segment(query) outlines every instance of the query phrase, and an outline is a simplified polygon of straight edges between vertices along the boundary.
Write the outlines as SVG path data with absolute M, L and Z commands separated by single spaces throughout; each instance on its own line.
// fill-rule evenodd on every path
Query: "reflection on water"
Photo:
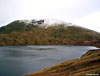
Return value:
M 61 62 L 66 60 L 79 58 L 80 56 L 88 50 L 92 49 L 96 49 L 95 47 L 85 46 L 6 46 L 4 47 L 0 47 L 0 76 L 19 76 L 29 73 L 37 71 L 50 66 L 56 64 L 60 63 Z

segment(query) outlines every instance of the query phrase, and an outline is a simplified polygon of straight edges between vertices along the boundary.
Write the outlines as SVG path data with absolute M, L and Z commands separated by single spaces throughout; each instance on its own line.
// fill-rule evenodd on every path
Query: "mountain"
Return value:
M 70 24 L 64 22 L 56 19 L 41 19 L 39 20 L 33 19 L 31 20 L 17 20 L 12 22 L 7 25 L 0 28 L 0 33 L 10 33 L 14 31 L 21 32 L 29 31 L 33 28 L 46 26 L 44 27 L 49 26 L 54 25 L 52 26 L 61 24 L 70 25 Z
M 73 25 L 72 24 L 57 20 L 51 19 L 52 20 L 46 19 L 37 20 L 33 19 L 34 20 L 17 20 L 12 22 L 7 25 L 0 28 L 0 44 L 1 46 L 8 45 L 6 46 L 11 45 L 98 45 L 98 41 L 100 41 L 100 33 L 98 33 L 94 31 L 84 28 L 79 26 Z

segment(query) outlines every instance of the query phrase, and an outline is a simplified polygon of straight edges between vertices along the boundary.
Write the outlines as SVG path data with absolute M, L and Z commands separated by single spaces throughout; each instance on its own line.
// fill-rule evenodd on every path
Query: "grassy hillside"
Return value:
M 100 76 L 100 49 L 98 50 L 91 50 L 89 51 L 85 54 L 80 57 L 82 58 L 71 60 L 69 60 L 60 64 L 55 65 L 51 67 L 45 69 L 38 72 L 32 73 L 24 76 L 88 76 L 86 75 L 93 76 Z M 90 74 L 96 74 L 94 75 L 88 75 Z
M 97 44 L 100 39 L 100 34 L 94 31 L 84 28 L 77 26 L 67 26 L 67 24 L 62 24 L 54 25 L 46 27 L 41 25 L 42 26 L 37 26 L 30 23 L 26 24 L 28 23 L 23 22 L 16 20 L 18 21 L 15 21 L 11 23 L 6 26 L 1 27 L 0 30 L 0 44 L 1 46 L 14 45 L 88 45 L 86 44 L 90 45 L 91 43 L 93 46 L 95 42 Z

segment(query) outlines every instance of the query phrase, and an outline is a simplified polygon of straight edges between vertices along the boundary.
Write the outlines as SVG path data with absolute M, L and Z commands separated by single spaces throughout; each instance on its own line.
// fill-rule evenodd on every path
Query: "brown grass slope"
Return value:
M 86 28 L 74 25 L 70 26 L 67 25 L 69 24 L 62 24 L 47 26 L 48 27 L 41 25 L 41 27 L 35 27 L 30 25 L 26 26 L 26 24 L 22 22 L 18 21 L 15 21 L 5 26 L 1 27 L 0 28 L 0 46 L 18 46 L 33 45 L 91 45 L 95 46 L 99 43 L 100 43 L 100 33 L 97 32 Z M 96 45 L 94 45 L 95 43 Z
M 60 64 L 55 65 L 51 67 L 45 69 L 38 72 L 32 73 L 24 76 L 86 76 L 86 74 L 99 74 L 100 76 L 100 49 L 96 50 L 90 50 L 79 58 L 80 59 L 69 60 Z

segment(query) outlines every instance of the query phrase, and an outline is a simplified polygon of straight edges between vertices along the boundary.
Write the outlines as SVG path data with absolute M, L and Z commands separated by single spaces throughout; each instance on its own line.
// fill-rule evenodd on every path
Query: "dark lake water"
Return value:
M 22 75 L 38 71 L 44 68 L 48 67 L 52 65 L 54 65 L 66 60 L 74 59 L 78 58 L 87 51 L 91 49 L 96 49 L 96 47 L 86 46 L 2 46 L 4 47 L 0 47 L 0 76 L 22 76 Z

